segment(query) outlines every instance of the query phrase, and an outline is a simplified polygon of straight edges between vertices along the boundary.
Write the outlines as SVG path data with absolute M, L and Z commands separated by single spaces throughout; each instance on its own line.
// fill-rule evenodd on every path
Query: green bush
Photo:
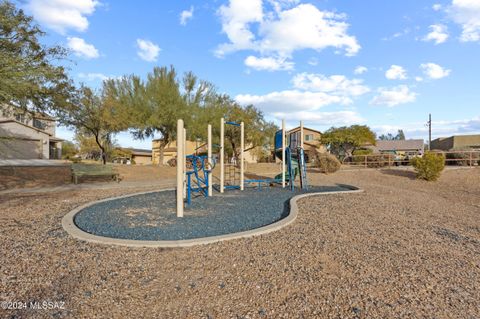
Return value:
M 373 150 L 369 149 L 358 149 L 352 152 L 354 153 L 351 153 L 355 156 L 356 155 L 369 155 L 373 153 Z
M 341 164 L 339 160 L 333 155 L 328 153 L 323 153 L 317 152 L 316 155 L 315 162 L 315 166 L 320 169 L 321 172 L 326 174 L 333 173 L 339 170 L 341 166 Z
M 419 179 L 423 179 L 429 181 L 433 181 L 437 180 L 440 176 L 445 166 L 445 155 L 431 152 L 427 152 L 421 157 L 416 157 L 411 160 L 411 162 L 415 169 L 416 173 L 416 177 Z

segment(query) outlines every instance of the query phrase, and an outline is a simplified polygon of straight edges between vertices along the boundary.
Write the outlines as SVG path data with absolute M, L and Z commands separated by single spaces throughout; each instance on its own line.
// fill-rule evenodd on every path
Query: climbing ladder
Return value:
M 303 189 L 307 190 L 308 188 L 307 178 L 306 169 L 306 165 L 305 158 L 304 149 L 300 147 L 299 146 L 297 150 L 299 166 L 300 184 L 301 189 Z
M 187 202 L 188 206 L 191 202 L 192 193 L 196 192 L 206 197 L 208 197 L 209 174 L 210 170 L 206 169 L 206 165 L 205 161 L 207 156 L 186 155 L 187 162 L 191 163 L 191 171 L 186 171 L 187 181 Z M 200 176 L 200 172 L 201 172 L 203 176 Z

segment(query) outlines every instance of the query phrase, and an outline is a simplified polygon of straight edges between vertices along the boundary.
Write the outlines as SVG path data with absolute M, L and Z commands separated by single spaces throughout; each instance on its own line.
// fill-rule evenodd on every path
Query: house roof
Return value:
M 151 156 L 152 154 L 152 150 L 146 149 L 142 149 L 130 148 L 129 150 L 133 151 L 132 152 L 132 154 L 137 155 L 144 155 Z
M 375 147 L 378 151 L 401 150 L 419 150 L 424 148 L 424 140 L 422 139 L 411 139 L 407 140 L 377 140 L 376 143 Z
M 287 131 L 287 134 L 293 133 L 300 130 L 300 126 L 296 127 L 292 129 Z M 304 131 L 306 130 L 315 132 L 321 134 L 323 134 L 320 131 L 306 127 L 304 125 Z

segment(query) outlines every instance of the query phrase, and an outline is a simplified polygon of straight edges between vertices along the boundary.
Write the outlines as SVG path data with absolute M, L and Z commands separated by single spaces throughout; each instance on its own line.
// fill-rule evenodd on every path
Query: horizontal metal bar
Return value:
M 225 124 L 233 125 L 236 126 L 240 126 L 240 124 L 233 122 L 225 122 Z

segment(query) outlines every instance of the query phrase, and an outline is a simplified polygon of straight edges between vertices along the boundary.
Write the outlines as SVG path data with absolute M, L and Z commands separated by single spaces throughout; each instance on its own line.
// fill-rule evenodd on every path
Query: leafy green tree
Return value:
M 329 147 L 331 152 L 340 156 L 351 156 L 356 149 L 366 145 L 376 145 L 376 135 L 368 126 L 362 125 L 353 125 L 349 127 L 346 126 L 337 128 L 332 127 L 321 135 L 321 142 Z
M 142 139 L 152 137 L 157 133 L 161 134 L 160 149 L 160 163 L 163 163 L 163 156 L 165 147 L 176 138 L 177 119 L 183 119 L 188 130 L 188 137 L 191 138 L 195 133 L 200 131 L 201 112 L 214 92 L 212 85 L 207 82 L 198 80 L 199 79 L 191 73 L 186 73 L 180 81 L 174 68 L 156 67 L 147 77 L 146 81 L 142 82 L 139 77 L 132 75 L 119 80 L 106 82 L 106 94 L 111 104 L 116 104 L 120 114 L 127 115 L 130 128 L 135 138 Z
M 56 115 L 60 124 L 74 128 L 78 134 L 93 138 L 100 151 L 100 156 L 104 164 L 106 163 L 107 155 L 113 144 L 112 140 L 115 133 L 122 131 L 128 128 L 129 123 L 125 121 L 121 111 L 116 108 L 117 104 L 112 102 L 103 94 L 105 90 L 100 94 L 96 93 L 89 88 L 82 86 L 78 91 L 74 99 L 71 100 L 69 104 L 61 108 L 56 109 Z
M 25 110 L 32 105 L 37 110 L 45 111 L 64 105 L 71 96 L 73 87 L 65 72 L 64 66 L 55 65 L 55 61 L 65 59 L 67 52 L 64 48 L 57 46 L 48 47 L 40 44 L 39 39 L 44 34 L 33 21 L 32 17 L 25 15 L 23 11 L 18 9 L 10 1 L 0 0 L 0 105 L 6 105 L 20 107 Z
M 394 135 L 390 133 L 386 134 L 383 134 L 379 136 L 379 140 L 405 140 L 405 135 L 403 131 L 404 130 L 398 130 L 397 135 Z
M 251 149 L 259 146 L 264 147 L 273 144 L 274 132 L 277 127 L 265 121 L 262 113 L 253 106 L 241 107 L 227 95 L 217 94 L 215 88 L 211 83 L 200 80 L 191 72 L 185 73 L 182 78 L 178 77 L 174 68 L 156 67 L 147 77 L 146 81 L 142 81 L 138 76 L 133 75 L 114 80 L 104 82 L 104 101 L 113 107 L 131 130 L 135 138 L 145 139 L 157 133 L 161 134 L 159 162 L 163 164 L 163 155 L 165 147 L 176 138 L 176 127 L 178 118 L 184 119 L 188 140 L 200 140 L 206 142 L 207 138 L 207 125 L 212 123 L 213 142 L 219 145 L 220 127 L 220 118 L 224 117 L 228 121 L 245 122 L 245 146 Z M 228 154 L 238 156 L 240 148 L 240 128 L 227 125 L 225 132 L 226 142 L 225 149 Z
M 218 144 L 220 135 L 220 119 L 225 117 L 225 121 L 239 123 L 244 121 L 245 137 L 245 151 L 254 150 L 262 153 L 267 150 L 269 151 L 273 150 L 274 136 L 278 128 L 274 123 L 268 122 L 264 119 L 264 114 L 252 105 L 242 107 L 227 95 L 216 95 L 210 98 L 205 106 L 199 109 L 199 113 L 197 118 L 198 128 L 195 132 L 195 136 L 205 141 L 207 137 L 206 134 L 206 128 L 207 124 L 212 124 L 213 143 Z M 236 126 L 225 125 L 225 152 L 228 157 L 234 156 L 238 158 L 240 154 L 240 128 Z
M 67 140 L 62 142 L 62 158 L 65 159 L 72 159 L 78 152 L 78 150 L 76 146 L 73 142 Z

